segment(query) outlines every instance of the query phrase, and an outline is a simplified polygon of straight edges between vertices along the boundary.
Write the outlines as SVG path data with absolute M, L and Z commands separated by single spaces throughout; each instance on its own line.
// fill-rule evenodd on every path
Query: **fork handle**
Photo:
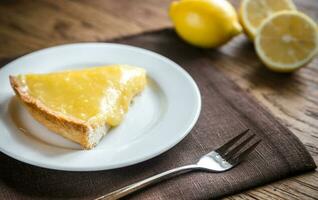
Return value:
M 150 177 L 140 181 L 127 186 L 100 197 L 94 200 L 115 200 L 123 197 L 132 193 L 136 191 L 144 188 L 148 186 L 162 181 L 173 177 L 187 172 L 195 170 L 200 168 L 196 165 L 188 165 L 184 166 L 172 169 L 161 173 Z

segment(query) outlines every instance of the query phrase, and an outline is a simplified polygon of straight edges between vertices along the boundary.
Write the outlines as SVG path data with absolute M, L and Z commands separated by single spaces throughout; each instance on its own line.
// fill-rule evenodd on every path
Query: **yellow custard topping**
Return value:
M 146 73 L 144 69 L 126 65 L 112 65 L 110 66 L 103 66 L 83 69 L 45 74 L 34 74 L 20 75 L 19 78 L 22 83 L 26 85 L 30 95 L 41 101 L 41 102 L 54 111 L 83 120 L 83 121 L 97 123 L 104 121 L 111 126 L 115 126 L 119 124 L 127 111 L 133 97 L 144 89 L 146 82 Z

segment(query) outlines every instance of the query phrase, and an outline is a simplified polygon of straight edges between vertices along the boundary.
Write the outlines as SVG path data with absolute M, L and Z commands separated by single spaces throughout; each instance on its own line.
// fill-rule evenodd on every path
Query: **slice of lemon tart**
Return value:
M 66 138 L 78 143 L 85 149 L 90 149 L 97 145 L 101 139 L 107 132 L 110 127 L 116 126 L 121 123 L 125 115 L 134 96 L 143 91 L 146 84 L 146 72 L 142 68 L 125 65 L 112 65 L 108 66 L 94 67 L 84 69 L 50 73 L 46 74 L 31 74 L 14 76 L 10 76 L 11 85 L 17 96 L 23 103 L 31 115 L 38 121 L 49 129 L 61 135 Z

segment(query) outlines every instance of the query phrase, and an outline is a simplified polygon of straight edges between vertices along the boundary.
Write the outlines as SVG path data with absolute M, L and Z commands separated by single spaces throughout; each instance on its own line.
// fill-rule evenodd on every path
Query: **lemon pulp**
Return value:
M 295 6 L 291 0 L 243 0 L 241 3 L 240 7 L 239 14 L 240 21 L 244 29 L 244 30 L 248 35 L 250 39 L 254 39 L 257 29 L 266 18 L 277 12 L 285 10 L 296 10 Z
M 101 119 L 111 126 L 115 126 L 119 124 L 128 110 L 132 98 L 143 90 L 146 84 L 146 73 L 144 69 L 125 65 L 113 65 L 108 66 L 89 68 L 78 70 L 69 71 L 44 74 L 36 74 L 20 75 L 19 79 L 26 85 L 30 95 L 39 100 L 48 107 L 53 110 L 78 119 L 89 122 L 98 123 Z
M 261 26 L 256 36 L 255 46 L 258 54 L 263 62 L 270 68 L 276 71 L 289 72 L 301 67 L 313 58 L 317 52 L 318 48 L 318 37 L 317 28 L 315 22 L 305 15 L 301 13 L 293 11 L 282 11 L 266 19 Z

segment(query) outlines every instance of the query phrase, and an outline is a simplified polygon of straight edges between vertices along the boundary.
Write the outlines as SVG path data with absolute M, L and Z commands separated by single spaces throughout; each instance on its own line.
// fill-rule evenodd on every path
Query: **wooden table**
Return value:
M 0 59 L 16 57 L 35 50 L 55 45 L 74 42 L 93 41 L 103 41 L 108 39 L 172 26 L 167 14 L 170 0 L 116 0 L 83 0 L 73 1 L 45 0 L 41 1 L 17 0 L 2 0 L 0 4 Z M 252 44 L 248 42 L 243 34 L 226 45 L 216 50 L 227 56 L 234 57 L 237 61 L 236 65 L 220 62 L 219 68 L 240 86 L 251 94 L 266 107 L 286 126 L 298 136 L 318 164 L 318 58 L 311 62 L 307 67 L 288 75 L 275 74 L 265 69 L 257 60 L 255 53 L 247 56 L 245 52 L 254 52 L 244 50 L 253 48 Z M 318 171 L 297 176 L 235 195 L 225 199 L 318 199 Z M 298 8 L 318 21 L 318 0 L 297 0 L 296 4 Z M 239 1 L 231 1 L 237 6 Z

